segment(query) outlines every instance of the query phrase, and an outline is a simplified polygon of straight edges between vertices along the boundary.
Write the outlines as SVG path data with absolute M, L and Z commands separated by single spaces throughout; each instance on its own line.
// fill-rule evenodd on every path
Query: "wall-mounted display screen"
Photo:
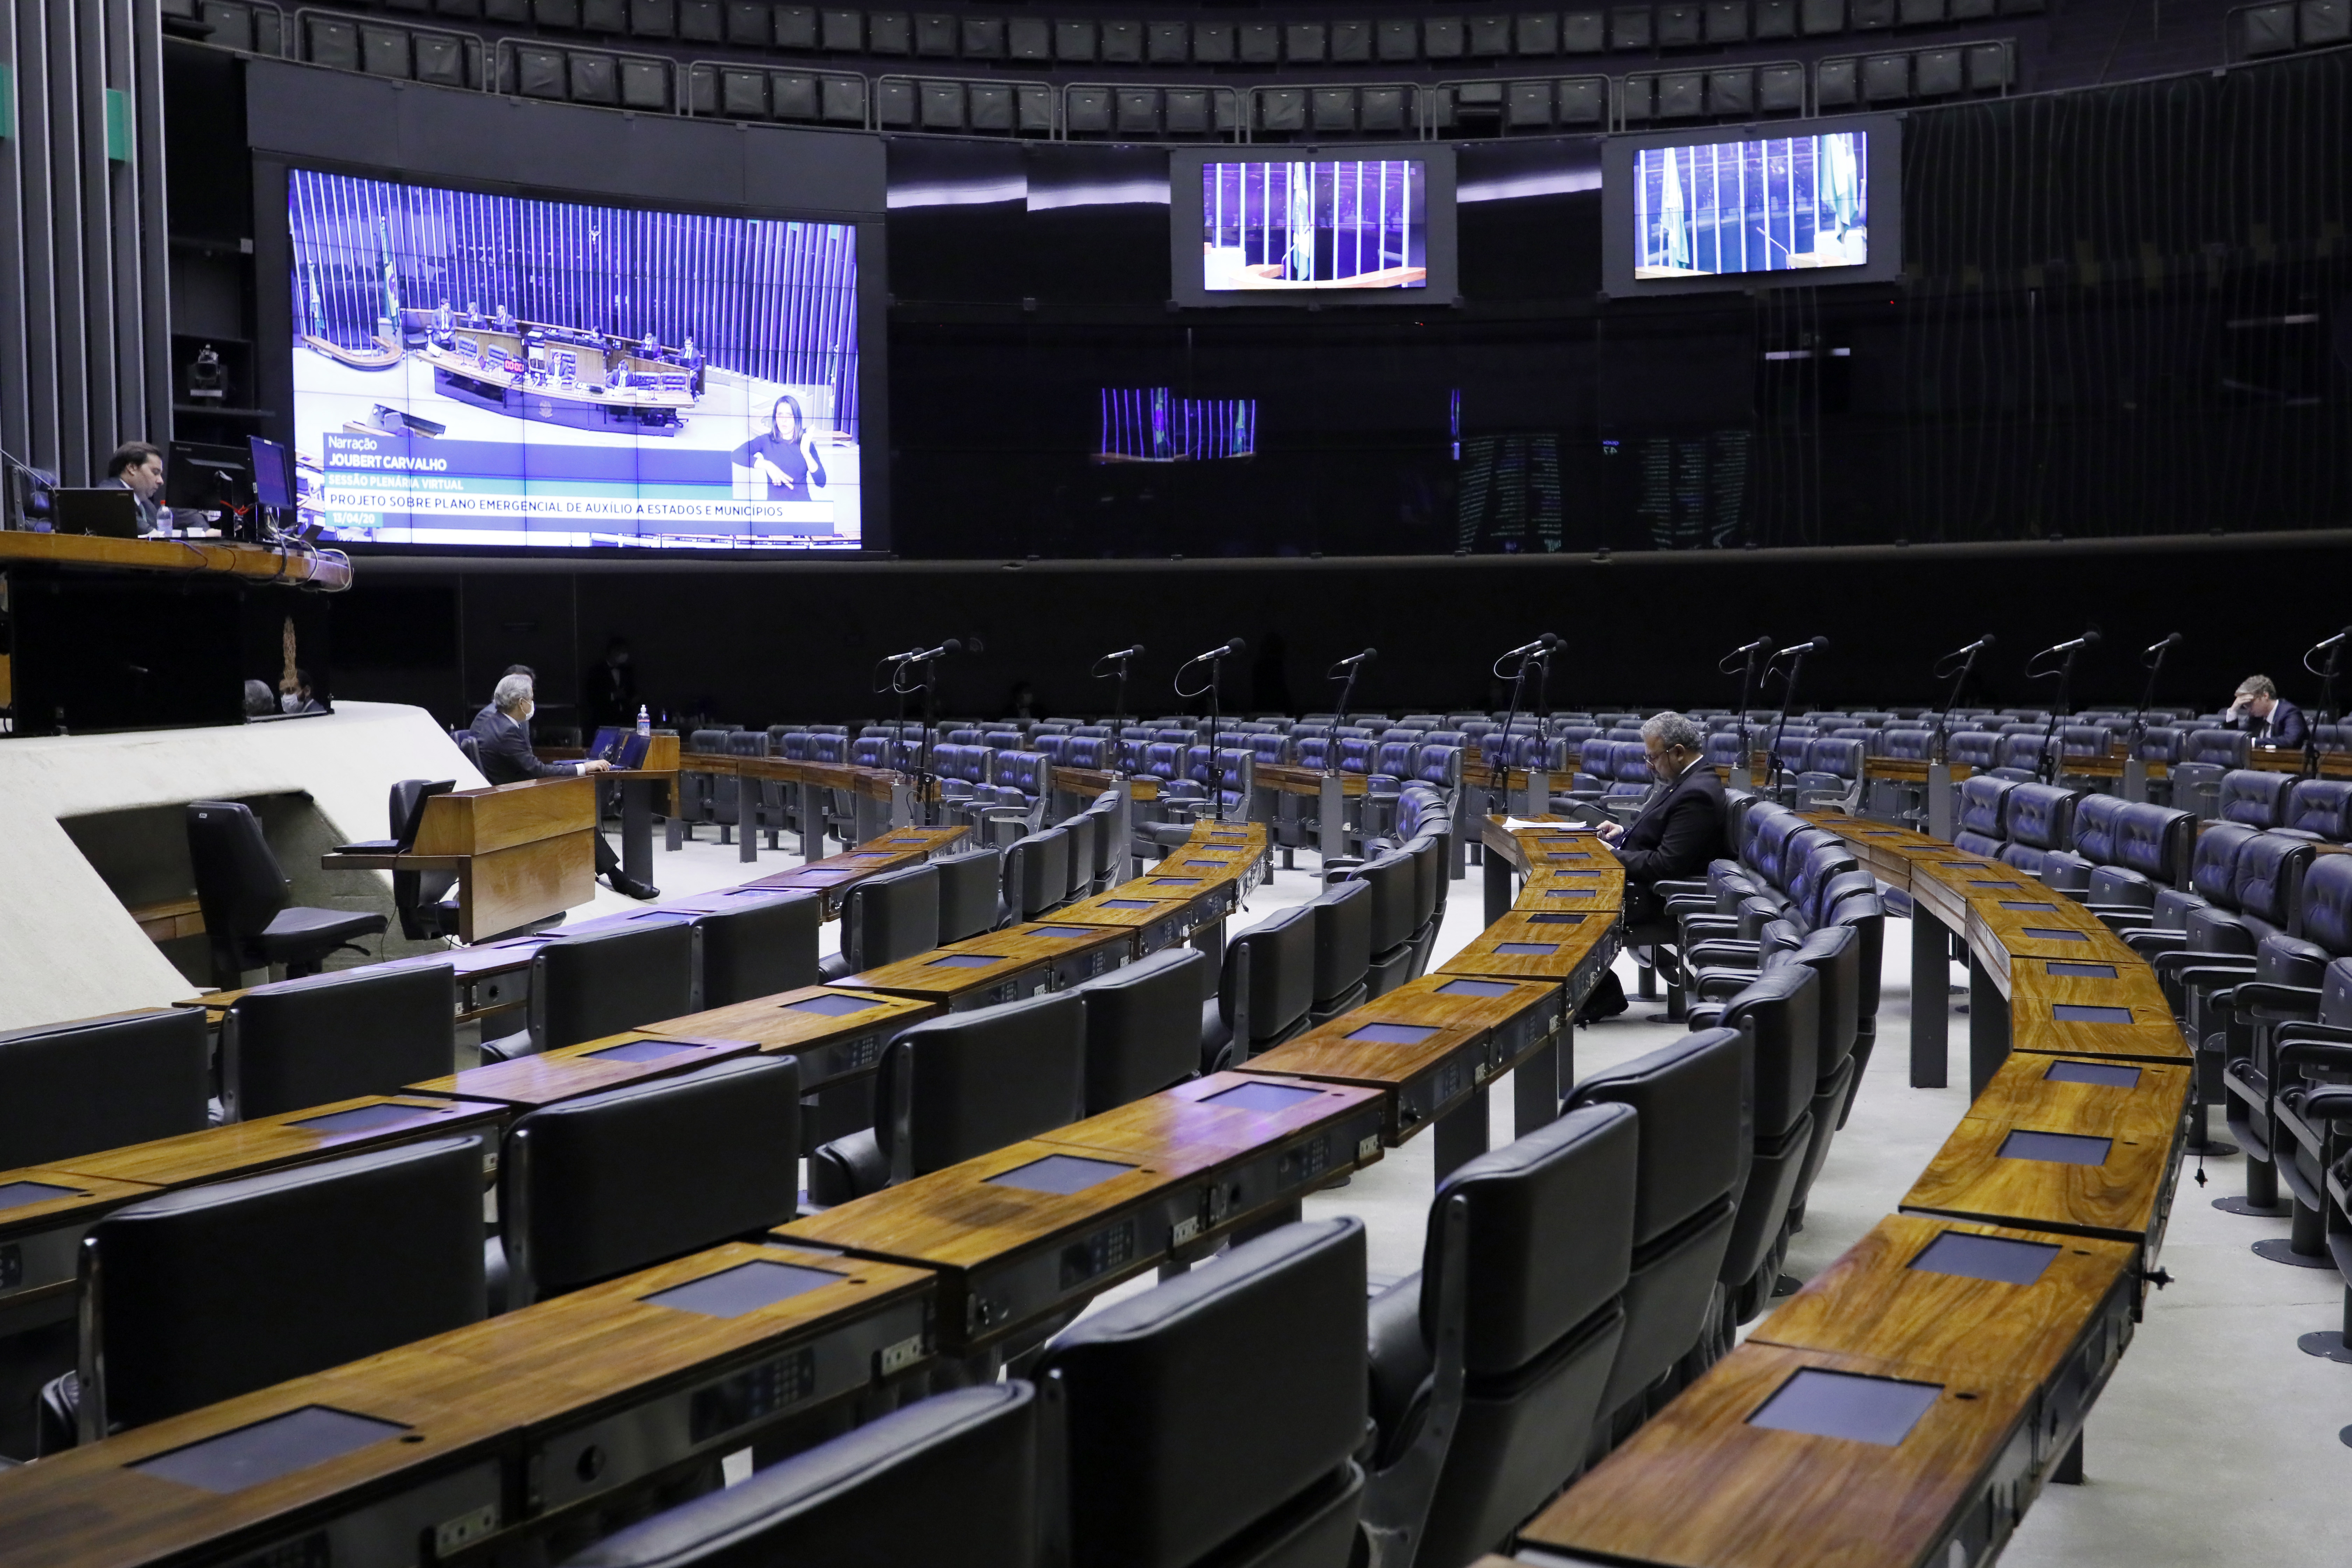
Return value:
M 1171 290 L 1180 304 L 1277 306 L 1297 303 L 1426 303 L 1433 294 L 1450 305 L 1455 294 L 1454 152 L 1444 147 L 1424 147 L 1405 154 L 1389 148 L 1248 149 L 1248 156 L 1183 149 L 1170 154 Z
M 289 171 L 295 456 L 301 516 L 335 540 L 458 546 L 855 549 L 862 544 L 856 236 L 855 226 L 651 211 L 482 194 L 298 169 Z
M 1901 274 L 1899 122 L 1890 117 L 1865 117 L 1792 123 L 1760 137 L 1754 128 L 1612 138 L 1603 144 L 1603 278 L 1609 294 L 1887 280 Z
M 1336 162 L 1237 162 L 1208 163 L 1203 169 L 1202 287 L 1206 289 L 1425 289 L 1428 211 L 1426 164 L 1418 158 Z
M 1634 157 L 1635 276 L 1643 279 L 1688 278 L 1714 274 L 1861 266 L 1869 260 L 1865 132 L 1840 132 L 1806 136 L 1640 149 Z

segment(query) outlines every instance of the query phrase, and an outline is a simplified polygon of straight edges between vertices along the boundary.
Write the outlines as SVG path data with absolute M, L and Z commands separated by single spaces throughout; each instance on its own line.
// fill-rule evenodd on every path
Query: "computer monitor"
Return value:
M 251 469 L 256 500 L 264 507 L 290 511 L 296 507 L 296 483 L 290 451 L 286 447 L 257 436 L 248 437 Z
M 252 494 L 252 466 L 247 450 L 236 447 L 175 440 L 170 443 L 165 457 L 165 503 L 173 510 L 211 513 L 243 505 Z
M 131 539 L 141 536 L 141 518 L 136 497 L 127 489 L 109 488 L 75 489 L 59 488 L 52 491 L 54 531 Z

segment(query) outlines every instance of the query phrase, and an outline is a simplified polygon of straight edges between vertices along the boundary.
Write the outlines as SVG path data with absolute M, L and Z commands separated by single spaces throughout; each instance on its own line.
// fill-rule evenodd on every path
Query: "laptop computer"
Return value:
M 586 750 L 587 756 L 591 759 L 611 762 L 617 753 L 625 731 L 621 726 L 605 726 L 598 729 Z
M 421 790 L 396 838 L 345 843 L 335 847 L 334 853 L 357 854 L 397 854 L 409 852 L 415 842 L 427 805 L 433 797 L 455 790 L 456 780 L 443 780 L 425 784 Z
M 134 540 L 142 535 L 141 512 L 136 497 L 127 489 L 110 488 L 60 488 L 52 491 L 53 528 L 58 533 L 75 533 Z

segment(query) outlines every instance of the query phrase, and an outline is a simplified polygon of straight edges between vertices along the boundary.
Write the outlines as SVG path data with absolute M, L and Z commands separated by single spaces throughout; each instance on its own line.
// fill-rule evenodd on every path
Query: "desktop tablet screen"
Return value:
M 296 169 L 289 172 L 295 456 L 300 514 L 336 541 L 493 546 L 771 549 L 858 548 L 863 535 L 855 226 L 665 212 L 506 196 Z

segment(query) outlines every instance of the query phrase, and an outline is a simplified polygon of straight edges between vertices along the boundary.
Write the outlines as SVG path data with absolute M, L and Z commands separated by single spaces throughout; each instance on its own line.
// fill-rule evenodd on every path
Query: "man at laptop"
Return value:
M 495 786 L 529 779 L 606 772 L 611 764 L 600 759 L 549 763 L 537 759 L 524 730 L 535 708 L 533 682 L 527 675 L 510 672 L 501 678 L 494 690 L 493 700 L 478 713 L 469 728 L 477 741 L 484 773 Z M 596 870 L 615 890 L 641 900 L 658 897 L 658 888 L 630 879 L 621 868 L 617 856 L 599 830 L 594 837 Z
M 157 499 L 164 483 L 163 454 L 152 444 L 133 441 L 119 446 L 107 458 L 104 467 L 105 477 L 97 488 L 127 489 L 134 496 L 139 513 L 139 531 L 142 535 L 157 532 L 165 525 L 165 512 Z

